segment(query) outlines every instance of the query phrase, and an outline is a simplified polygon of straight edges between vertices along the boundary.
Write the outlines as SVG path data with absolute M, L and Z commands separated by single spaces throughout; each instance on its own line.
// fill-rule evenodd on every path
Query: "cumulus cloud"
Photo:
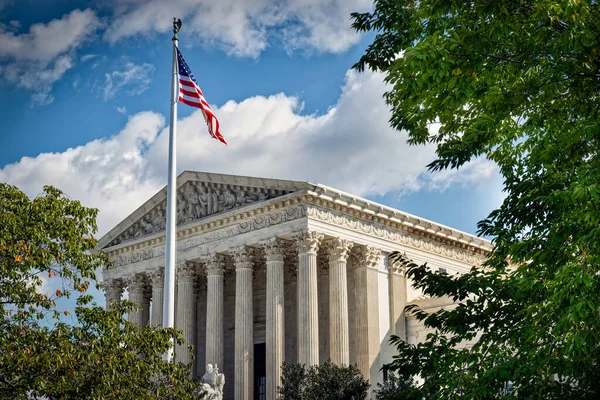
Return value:
M 55 19 L 47 23 L 39 23 L 31 25 L 28 32 L 18 35 L 6 26 L 0 26 L 0 75 L 3 79 L 33 92 L 32 99 L 36 103 L 47 104 L 53 101 L 51 93 L 52 85 L 64 75 L 66 71 L 73 67 L 75 58 L 75 50 L 79 47 L 97 31 L 101 24 L 95 13 L 89 9 L 85 10 L 74 10 L 59 19 Z
M 178 170 L 193 170 L 298 180 L 321 183 L 362 196 L 389 193 L 407 193 L 423 189 L 443 189 L 445 185 L 459 185 L 466 181 L 472 183 L 487 177 L 488 166 L 481 160 L 463 173 L 455 173 L 437 178 L 428 178 L 424 166 L 434 158 L 434 149 L 430 146 L 407 146 L 405 133 L 390 129 L 388 122 L 391 113 L 381 97 L 386 88 L 382 75 L 370 72 L 362 74 L 348 71 L 342 93 L 335 106 L 323 115 L 303 115 L 299 98 L 279 94 L 267 97 L 257 96 L 239 102 L 231 101 L 213 109 L 220 119 L 222 132 L 230 144 L 226 147 L 209 136 L 201 112 L 196 112 L 178 122 Z M 163 116 L 152 112 L 142 112 L 131 117 L 122 131 L 107 139 L 93 141 L 82 146 L 59 153 L 41 154 L 34 158 L 25 158 L 0 170 L 0 180 L 15 184 L 31 195 L 39 193 L 43 184 L 53 184 L 87 205 L 100 208 L 99 225 L 102 233 L 106 232 L 165 185 L 167 172 L 168 127 Z
M 129 95 L 139 95 L 148 89 L 151 81 L 150 75 L 151 76 L 155 69 L 153 65 L 146 63 L 139 65 L 129 62 L 127 62 L 122 69 L 114 71 L 105 74 L 105 81 L 103 87 L 103 96 L 105 101 L 111 98 L 122 88 L 128 88 L 125 92 Z
M 159 0 L 114 0 L 113 5 L 115 16 L 110 27 L 105 33 L 106 39 L 113 43 L 120 39 L 138 34 L 149 34 L 153 32 L 168 33 L 172 28 L 172 21 L 164 16 L 177 15 L 184 21 L 183 32 L 192 34 L 206 44 L 220 47 L 230 54 L 243 57 L 257 57 L 268 45 L 270 39 L 280 40 L 285 48 L 289 50 L 302 49 L 337 53 L 342 52 L 358 42 L 359 36 L 350 27 L 350 13 L 356 11 L 368 11 L 372 5 L 372 0 L 284 0 L 276 2 L 269 0 L 250 0 L 246 1 L 230 0 L 213 1 L 205 0 L 181 0 L 166 2 Z

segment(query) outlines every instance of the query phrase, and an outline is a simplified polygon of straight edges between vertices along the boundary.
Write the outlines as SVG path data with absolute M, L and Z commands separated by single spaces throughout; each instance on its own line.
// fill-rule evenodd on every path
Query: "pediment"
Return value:
M 261 202 L 307 188 L 309 183 L 290 181 L 247 177 L 241 176 L 186 171 L 177 177 L 177 222 L 178 226 L 249 205 Z M 102 238 L 97 245 L 99 249 L 113 246 L 145 236 L 154 234 L 165 230 L 166 222 L 166 197 L 167 191 L 165 187 Z

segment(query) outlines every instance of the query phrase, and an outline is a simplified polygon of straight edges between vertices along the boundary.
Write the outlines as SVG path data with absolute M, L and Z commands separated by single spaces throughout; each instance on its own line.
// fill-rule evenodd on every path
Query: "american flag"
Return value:
M 186 104 L 192 107 L 200 108 L 203 113 L 211 136 L 225 144 L 227 143 L 219 130 L 219 123 L 216 117 L 205 98 L 190 69 L 179 50 L 177 48 L 178 69 L 179 91 L 179 96 L 178 101 Z

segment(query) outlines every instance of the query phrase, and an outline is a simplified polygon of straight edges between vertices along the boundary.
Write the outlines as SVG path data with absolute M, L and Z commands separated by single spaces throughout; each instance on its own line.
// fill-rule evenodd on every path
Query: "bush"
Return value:
M 359 400 L 366 399 L 369 387 L 369 381 L 365 380 L 359 370 L 355 365 L 347 366 L 338 366 L 328 361 L 323 364 L 318 366 L 313 366 L 307 369 L 304 365 L 283 363 L 282 380 L 282 386 L 278 388 L 279 395 L 281 400 Z
M 377 384 L 377 388 L 374 392 L 376 400 L 414 400 L 415 398 L 411 396 L 410 391 L 412 389 L 414 384 L 412 380 L 405 380 L 398 376 L 390 372 L 389 371 L 387 380 L 383 384 L 379 383 Z

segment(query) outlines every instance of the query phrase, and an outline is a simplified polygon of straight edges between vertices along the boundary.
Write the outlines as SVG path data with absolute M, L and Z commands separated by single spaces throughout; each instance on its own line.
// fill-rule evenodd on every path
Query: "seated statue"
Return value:
M 212 364 L 208 364 L 206 369 L 206 373 L 202 376 L 203 387 L 206 392 L 207 396 L 206 398 L 212 400 L 223 400 L 223 389 L 225 381 L 224 374 L 219 373 L 216 363 L 213 369 Z

